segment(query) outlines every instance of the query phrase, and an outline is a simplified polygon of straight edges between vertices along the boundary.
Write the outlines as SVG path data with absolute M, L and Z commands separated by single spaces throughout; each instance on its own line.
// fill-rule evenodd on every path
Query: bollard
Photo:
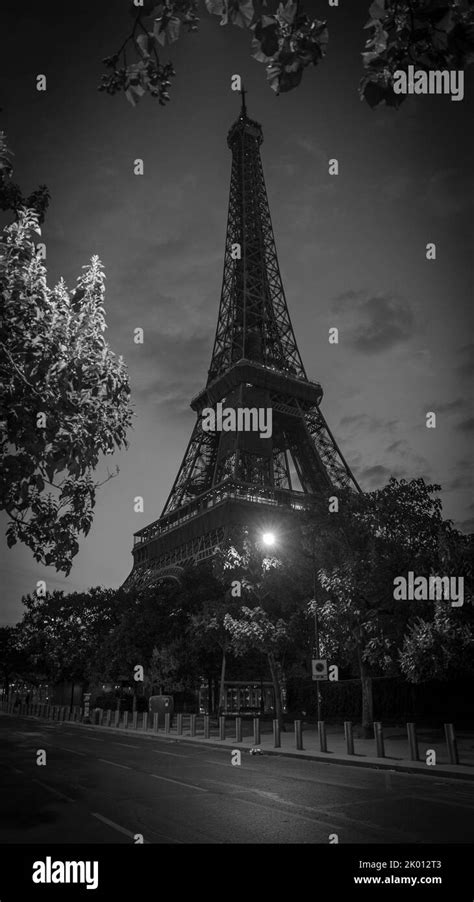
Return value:
M 449 755 L 449 759 L 451 764 L 459 764 L 459 759 L 456 736 L 455 737 L 454 725 L 451 723 L 445 723 L 444 726 L 445 737 Z
M 67 706 L 64 706 L 62 709 L 62 721 L 66 721 L 67 715 L 67 710 L 68 712 Z
M 153 714 L 153 731 L 157 733 L 159 729 L 159 715 L 157 712 Z
M 236 742 L 241 743 L 242 741 L 242 718 L 240 717 L 236 717 L 235 720 L 235 736 Z
M 118 728 L 120 724 L 120 711 L 119 709 L 114 712 L 114 727 Z
M 407 728 L 408 738 L 410 753 L 410 759 L 415 761 L 419 761 L 419 754 L 417 737 L 416 732 L 416 724 L 413 722 L 407 722 Z
M 381 758 L 385 757 L 384 745 L 383 730 L 382 722 L 374 722 L 374 734 L 376 742 L 376 747 L 377 757 Z
M 146 732 L 148 729 L 148 713 L 144 711 L 143 715 L 142 724 L 142 730 Z
M 327 744 L 326 727 L 324 721 L 318 721 L 318 730 L 320 749 L 321 752 L 327 753 Z
M 273 730 L 274 748 L 281 748 L 281 738 L 279 724 L 277 719 L 273 719 Z
M 253 721 L 253 741 L 255 745 L 259 745 L 261 741 L 260 730 L 260 718 L 254 716 Z
M 177 735 L 182 735 L 183 729 L 183 717 L 182 713 L 178 713 L 177 716 L 177 725 L 176 723 L 177 731 Z
M 170 713 L 166 711 L 165 716 L 165 725 L 164 730 L 165 728 L 165 733 L 169 733 L 170 731 Z
M 123 725 L 124 729 L 127 729 L 128 727 L 129 713 L 128 711 L 124 711 L 123 714 Z
M 220 714 L 219 719 L 219 739 L 221 740 L 225 740 L 225 716 Z
M 298 750 L 303 750 L 302 733 L 302 724 L 301 720 L 295 720 L 294 723 L 295 736 L 296 748 Z
M 132 727 L 135 731 L 136 730 L 138 725 L 138 713 L 136 709 L 132 714 Z
M 109 727 L 111 726 L 111 719 L 112 713 L 111 709 L 107 709 L 106 714 L 106 719 L 105 724 L 108 728 Z
M 346 743 L 346 749 L 348 755 L 354 755 L 354 748 L 353 727 L 353 723 L 347 720 L 344 724 L 344 731 Z
M 196 714 L 191 714 L 190 717 L 190 735 L 192 736 L 196 736 Z
M 204 718 L 204 738 L 209 740 L 210 736 L 210 719 L 209 715 L 205 715 Z

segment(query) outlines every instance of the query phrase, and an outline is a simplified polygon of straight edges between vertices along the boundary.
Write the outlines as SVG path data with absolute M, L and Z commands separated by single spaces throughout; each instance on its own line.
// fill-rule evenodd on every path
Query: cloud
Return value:
M 424 410 L 428 410 L 433 411 L 439 414 L 448 414 L 457 412 L 465 408 L 467 402 L 462 398 L 458 398 L 448 402 L 441 402 L 433 401 L 427 404 Z
M 351 290 L 341 294 L 332 300 L 332 310 L 342 318 L 340 329 L 344 341 L 347 334 L 350 345 L 358 352 L 364 354 L 378 354 L 411 339 L 414 333 L 414 315 L 408 302 L 394 295 L 382 293 L 368 296 L 364 291 L 355 291 Z
M 373 489 L 381 487 L 387 483 L 391 476 L 399 477 L 403 475 L 398 469 L 388 468 L 382 465 L 375 465 L 366 468 L 360 471 L 359 479 L 361 483 L 368 484 Z
M 397 420 L 383 420 L 364 413 L 347 416 L 342 417 L 340 421 L 340 427 L 348 427 L 354 432 L 375 432 L 381 430 L 393 432 L 399 421 Z
M 405 446 L 407 446 L 407 442 L 404 440 L 398 440 L 390 444 L 386 449 L 387 453 L 396 452 L 402 452 Z
M 457 461 L 456 468 L 457 473 L 450 481 L 446 483 L 445 488 L 453 491 L 467 489 L 472 492 L 473 480 L 473 464 L 472 459 L 464 458 Z
M 434 173 L 428 181 L 423 206 L 437 215 L 443 217 L 448 217 L 472 208 L 474 195 L 474 179 L 471 174 L 467 175 L 465 169 L 461 167 L 457 169 L 452 168 Z
M 474 532 L 474 518 L 470 518 L 463 521 L 460 521 L 455 524 L 458 529 L 462 532 L 469 534 Z
M 459 422 L 455 427 L 457 431 L 466 432 L 470 432 L 474 431 L 474 416 L 466 419 Z
M 182 331 L 145 332 L 145 344 L 137 347 L 135 355 L 129 354 L 128 360 L 133 391 L 145 402 L 163 406 L 178 416 L 189 409 L 190 401 L 205 385 L 212 347 L 212 337 L 207 330 L 189 331 L 184 324 Z
M 419 468 L 423 468 L 424 474 L 428 472 L 429 465 L 426 458 L 414 451 L 406 440 L 399 440 L 392 443 L 387 447 L 386 452 L 388 454 L 395 454 L 404 461 L 411 467 L 411 476 L 415 475 L 414 471 L 419 472 Z
M 474 342 L 463 346 L 457 349 L 457 354 L 460 361 L 459 365 L 456 368 L 458 375 L 462 377 L 471 378 L 474 374 Z

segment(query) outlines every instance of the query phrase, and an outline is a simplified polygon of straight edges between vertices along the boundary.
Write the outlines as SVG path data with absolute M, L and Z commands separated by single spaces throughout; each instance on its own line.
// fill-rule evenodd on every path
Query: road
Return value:
M 340 843 L 472 843 L 474 839 L 474 782 L 444 779 L 267 755 L 255 756 L 242 752 L 241 766 L 232 766 L 230 750 L 162 738 L 145 738 L 134 732 L 121 733 L 100 731 L 74 725 L 36 721 L 31 718 L 0 716 L 0 843 L 131 843 L 139 833 L 147 843 L 329 843 L 329 834 L 337 834 Z M 46 751 L 46 765 L 37 764 L 38 749 Z

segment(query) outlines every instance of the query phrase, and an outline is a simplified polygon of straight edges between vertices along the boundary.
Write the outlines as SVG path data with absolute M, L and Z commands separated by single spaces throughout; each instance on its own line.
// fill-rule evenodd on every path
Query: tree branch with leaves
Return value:
M 474 5 L 472 0 L 374 0 L 369 7 L 370 18 L 365 27 L 370 33 L 361 56 L 366 72 L 359 85 L 360 98 L 373 107 L 383 103 L 397 108 L 406 97 L 393 91 L 394 73 L 412 64 L 427 71 L 441 69 L 463 69 L 474 61 Z M 326 21 L 311 17 L 304 11 L 302 1 L 272 2 L 268 0 L 203 0 L 207 12 L 220 17 L 220 26 L 234 25 L 252 32 L 251 50 L 252 58 L 265 66 L 268 84 L 276 94 L 288 92 L 300 85 L 305 68 L 316 66 L 325 58 L 329 37 Z M 183 30 L 197 32 L 199 28 L 199 0 L 133 0 L 128 6 L 134 20 L 132 29 L 115 53 L 103 60 L 108 71 L 98 89 L 113 95 L 122 91 L 133 106 L 146 94 L 158 99 L 161 106 L 169 102 L 171 81 L 176 73 L 171 62 L 161 63 L 161 51 L 179 39 Z
M 62 279 L 51 289 L 47 284 L 47 273 L 34 240 L 41 236 L 38 210 L 14 207 L 16 220 L 5 228 L 0 239 L 0 294 L 1 314 L 0 337 L 0 508 L 8 514 L 7 541 L 10 548 L 19 541 L 30 547 L 36 560 L 68 574 L 79 548 L 79 535 L 87 535 L 92 525 L 97 489 L 113 476 L 109 473 L 104 481 L 94 481 L 93 474 L 102 456 L 127 446 L 127 433 L 132 421 L 128 375 L 122 357 L 117 359 L 105 339 L 105 275 L 99 258 L 94 256 L 79 278 L 75 290 L 69 290 Z M 11 177 L 2 169 L 0 183 Z

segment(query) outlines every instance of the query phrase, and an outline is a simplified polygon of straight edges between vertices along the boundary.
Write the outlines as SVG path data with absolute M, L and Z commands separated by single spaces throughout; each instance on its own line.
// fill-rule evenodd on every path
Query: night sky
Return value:
M 342 0 L 338 9 L 322 1 L 304 4 L 308 11 L 328 20 L 330 40 L 326 59 L 319 67 L 306 70 L 300 88 L 278 97 L 267 86 L 264 67 L 250 57 L 250 32 L 222 26 L 203 9 L 199 33 L 185 35 L 164 54 L 177 68 L 167 108 L 146 96 L 134 109 L 121 93 L 112 98 L 96 90 L 104 70 L 100 60 L 117 49 L 132 25 L 126 0 L 77 0 L 73 3 L 3 2 L 0 18 L 1 73 L 0 124 L 14 153 L 14 177 L 26 193 L 45 182 L 53 196 L 43 229 L 50 285 L 63 275 L 70 288 L 93 253 L 101 257 L 107 276 L 106 305 L 109 343 L 128 363 L 136 414 L 129 450 L 106 460 L 109 467 L 119 464 L 121 474 L 99 490 L 94 524 L 77 557 L 69 578 L 36 564 L 29 550 L 20 546 L 8 551 L 2 530 L 0 623 L 15 623 L 22 614 L 21 595 L 34 591 L 37 579 L 46 579 L 49 589 L 82 590 L 95 585 L 118 587 L 131 570 L 132 533 L 160 516 L 196 419 L 188 402 L 205 384 L 213 343 L 221 288 L 231 157 L 225 138 L 239 111 L 239 99 L 230 89 L 231 74 L 240 73 L 248 89 L 248 112 L 264 126 L 262 157 L 282 276 L 293 326 L 308 376 L 324 386 L 322 409 L 346 459 L 364 491 L 384 485 L 391 475 L 441 483 L 444 514 L 466 533 L 473 530 L 472 462 L 473 408 L 469 392 L 473 374 L 472 269 L 474 70 L 466 74 L 464 101 L 452 102 L 448 96 L 409 97 L 398 111 L 366 106 L 357 95 L 369 0 Z M 426 411 L 437 412 L 437 429 L 425 428 Z M 339 327 L 340 345 L 329 345 L 328 328 Z M 36 74 L 47 74 L 47 92 L 36 91 Z M 437 243 L 437 261 L 426 260 L 426 243 Z M 340 176 L 328 175 L 328 159 L 339 159 Z M 133 513 L 134 496 L 144 496 L 144 514 Z M 145 329 L 144 346 L 132 342 L 136 326 Z M 144 159 L 144 176 L 133 175 L 134 159 Z

